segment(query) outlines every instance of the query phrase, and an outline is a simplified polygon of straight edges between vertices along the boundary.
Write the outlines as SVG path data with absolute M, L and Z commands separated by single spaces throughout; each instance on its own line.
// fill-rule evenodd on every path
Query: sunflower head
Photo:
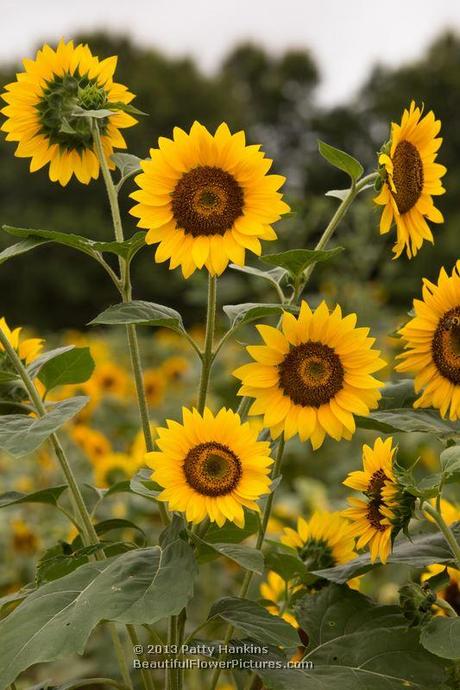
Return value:
M 260 150 L 260 146 L 246 146 L 244 131 L 232 135 L 226 123 L 221 124 L 213 135 L 202 125 L 196 121 L 188 134 L 178 127 L 174 128 L 173 139 L 160 137 L 158 149 L 150 149 L 150 159 L 141 163 L 143 172 L 135 178 L 139 188 L 130 196 L 138 202 L 131 210 L 132 215 L 139 218 L 138 226 L 147 230 L 146 240 L 147 244 L 158 244 L 155 256 L 157 262 L 169 261 L 171 269 L 181 266 L 184 277 L 188 277 L 196 270 L 205 266 L 211 275 L 220 275 L 230 261 L 244 266 L 246 248 L 260 256 L 262 250 L 260 240 L 275 240 L 276 236 L 271 225 L 290 209 L 278 191 L 285 179 L 278 175 L 267 175 L 272 163 Z
M 23 340 L 20 335 L 22 330 L 19 326 L 13 330 L 10 329 L 4 317 L 0 317 L 0 328 L 10 344 L 16 351 L 22 361 L 27 365 L 36 359 L 42 350 L 44 345 L 44 340 L 39 338 L 31 338 Z M 3 346 L 0 343 L 0 353 L 2 364 L 1 363 L 2 368 L 9 366 Z
M 309 571 L 327 568 L 350 561 L 357 555 L 354 549 L 354 538 L 348 534 L 348 524 L 339 513 L 334 513 L 323 511 L 316 511 L 308 521 L 301 517 L 298 518 L 297 529 L 285 528 L 281 542 L 296 549 Z
M 399 530 L 406 528 L 413 512 L 415 497 L 406 492 L 399 480 L 400 469 L 395 462 L 396 447 L 392 446 L 393 440 L 390 436 L 384 441 L 379 437 L 372 448 L 367 445 L 363 445 L 363 470 L 351 472 L 343 483 L 347 486 L 363 493 L 365 498 L 359 499 L 353 497 L 348 499 L 350 507 L 343 512 L 344 517 L 350 520 L 349 534 L 358 538 L 357 545 L 358 550 L 369 544 L 372 563 L 379 557 L 382 563 L 386 562 L 391 551 L 392 543 Z
M 374 202 L 384 207 L 380 222 L 380 234 L 388 233 L 394 221 L 396 228 L 397 238 L 393 250 L 396 259 L 406 249 L 407 256 L 411 258 L 416 255 L 424 240 L 433 241 L 433 236 L 427 220 L 437 223 L 443 222 L 443 216 L 435 206 L 432 197 L 445 192 L 440 180 L 446 172 L 446 168 L 435 161 L 442 139 L 437 137 L 441 124 L 435 117 L 432 111 L 422 117 L 422 110 L 412 102 L 409 109 L 404 111 L 400 124 L 392 123 L 390 140 L 382 149 L 378 158 L 380 177 L 378 184 L 379 193 Z
M 38 51 L 35 60 L 24 60 L 25 71 L 17 75 L 17 80 L 6 86 L 2 98 L 7 104 L 2 111 L 7 118 L 1 129 L 7 133 L 6 140 L 18 142 L 16 156 L 31 158 L 30 171 L 36 171 L 49 163 L 49 178 L 65 186 L 74 174 L 80 182 L 87 184 L 93 178 L 98 178 L 99 164 L 94 148 L 92 124 L 84 111 L 107 109 L 114 114 L 97 120 L 105 155 L 112 168 L 110 158 L 114 148 L 127 148 L 119 129 L 134 125 L 137 121 L 124 110 L 134 97 L 125 86 L 112 81 L 117 60 L 114 56 L 101 61 L 93 55 L 87 45 L 61 41 L 55 50 L 46 45 Z
M 79 446 L 92 462 L 96 463 L 106 456 L 112 453 L 112 447 L 110 442 L 106 436 L 97 430 L 85 424 L 76 424 L 71 427 L 70 434 L 75 443 Z
M 255 398 L 249 414 L 264 415 L 264 425 L 271 429 L 272 437 L 277 438 L 283 431 L 287 440 L 298 433 L 302 441 L 310 438 L 313 448 L 319 448 L 327 434 L 337 440 L 343 438 L 350 439 L 355 430 L 354 414 L 368 415 L 370 410 L 376 407 L 380 396 L 379 389 L 383 384 L 371 375 L 385 366 L 379 352 L 371 347 L 375 341 L 368 336 L 369 329 L 356 327 L 356 314 L 343 317 L 339 305 L 330 313 L 325 301 L 313 312 L 304 300 L 298 319 L 286 311 L 283 315 L 280 329 L 260 324 L 257 328 L 264 341 L 263 345 L 250 346 L 246 349 L 256 362 L 239 367 L 233 374 L 243 382 L 238 394 Z
M 223 407 L 215 417 L 208 408 L 202 416 L 195 409 L 191 411 L 183 408 L 183 424 L 168 420 L 167 427 L 157 429 L 158 436 L 156 443 L 160 451 L 147 453 L 146 462 L 154 471 L 151 478 L 164 488 L 158 499 L 169 503 L 169 509 L 184 512 L 188 521 L 199 523 L 206 517 L 221 526 L 229 519 L 240 527 L 244 526 L 244 508 L 260 511 L 256 502 L 262 495 L 270 492 L 269 468 L 272 463 L 267 442 L 258 441 L 256 432 L 252 431 L 248 423 L 241 423 L 239 415 Z
M 166 383 L 165 377 L 160 368 L 152 368 L 144 371 L 144 388 L 148 404 L 152 407 L 158 407 L 161 403 L 163 399 L 165 391 Z
M 438 283 L 434 284 L 425 279 L 423 283 L 423 300 L 414 300 L 415 315 L 399 332 L 405 344 L 405 351 L 399 355 L 400 361 L 396 367 L 397 371 L 415 373 L 415 391 L 422 394 L 415 402 L 413 407 L 434 407 L 440 410 L 442 417 L 448 414 L 451 420 L 460 419 L 460 260 L 449 276 L 443 267 L 439 275 Z
M 279 574 L 274 571 L 268 571 L 267 576 L 265 581 L 261 583 L 259 590 L 261 595 L 266 602 L 265 606 L 269 613 L 276 616 L 280 616 L 284 620 L 295 628 L 299 627 L 297 621 L 293 614 L 286 610 L 289 605 L 289 599 L 293 589 L 289 585 Z

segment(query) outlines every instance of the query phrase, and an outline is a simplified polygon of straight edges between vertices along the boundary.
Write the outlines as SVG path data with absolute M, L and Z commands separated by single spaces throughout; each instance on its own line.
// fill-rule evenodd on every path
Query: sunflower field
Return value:
M 104 687 L 125 690 L 460 690 L 460 259 L 435 266 L 436 278 L 422 276 L 399 314 L 385 305 L 385 283 L 371 283 L 361 267 L 368 262 L 409 262 L 420 253 L 428 257 L 444 241 L 439 197 L 445 193 L 442 122 L 428 104 L 411 100 L 388 121 L 372 166 L 320 139 L 315 155 L 331 176 L 331 188 L 321 189 L 328 205 L 311 204 L 322 228 L 314 242 L 296 242 L 309 200 L 291 194 L 288 179 L 253 135 L 222 122 L 212 128 L 193 118 L 189 128 L 176 125 L 152 139 L 150 149 L 128 154 L 126 140 L 144 118 L 143 103 L 116 77 L 117 57 L 98 58 L 88 44 L 61 40 L 56 46 L 44 45 L 4 87 L 1 129 L 9 152 L 63 193 L 79 184 L 81 203 L 71 208 L 73 231 L 3 224 L 0 272 L 46 249 L 59 274 L 59 251 L 73 252 L 72 262 L 98 306 L 89 323 L 53 332 L 0 318 L 0 549 L 0 690 L 73 690 Z M 91 187 L 111 231 L 104 237 L 78 233 Z M 148 269 L 171 304 L 157 302 L 153 278 L 144 295 L 137 281 L 136 263 L 148 255 Z M 359 262 L 354 266 L 353 239 L 371 217 L 373 234 L 359 245 Z M 44 311 L 53 312 L 62 286 L 58 284 L 51 300 L 43 291 Z M 177 308 L 184 293 L 193 301 L 193 315 Z M 97 272 L 97 283 L 86 278 L 88 261 Z

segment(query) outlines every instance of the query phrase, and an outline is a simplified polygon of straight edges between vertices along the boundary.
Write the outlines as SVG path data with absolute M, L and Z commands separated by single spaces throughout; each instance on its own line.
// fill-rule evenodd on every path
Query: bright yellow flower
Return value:
M 146 464 L 154 470 L 152 477 L 163 489 L 158 499 L 169 503 L 169 510 L 185 512 L 188 521 L 198 523 L 207 517 L 221 527 L 228 519 L 243 528 L 245 519 L 243 507 L 259 512 L 259 507 L 256 502 L 261 496 L 270 492 L 269 468 L 273 462 L 269 455 L 270 449 L 269 443 L 257 440 L 257 436 L 250 428 L 248 423 L 242 423 L 238 414 L 223 407 L 215 417 L 207 407 L 202 417 L 197 411 L 183 408 L 183 424 L 167 419 L 167 428 L 159 428 L 156 443 L 160 451 L 146 454 Z
M 401 372 L 411 372 L 415 374 L 415 389 L 417 393 L 424 391 L 414 404 L 414 408 L 436 407 L 444 418 L 449 412 L 449 419 L 454 420 L 460 419 L 460 262 L 459 260 L 449 277 L 444 268 L 441 269 L 437 285 L 424 278 L 423 282 L 423 300 L 413 300 L 415 315 L 399 332 L 405 342 L 405 352 L 399 355 L 400 362 L 395 368 Z
M 308 521 L 299 516 L 297 523 L 297 530 L 288 527 L 284 529 L 284 535 L 281 539 L 281 542 L 297 550 L 300 558 L 304 561 L 309 571 L 327 568 L 350 561 L 357 556 L 354 547 L 354 539 L 349 533 L 349 523 L 338 513 L 316 511 Z
M 134 475 L 138 468 L 130 455 L 123 453 L 112 453 L 99 457 L 93 464 L 95 483 L 98 488 L 106 488 L 120 479 L 129 479 Z
M 165 378 L 171 383 L 174 384 L 181 382 L 190 368 L 190 361 L 184 357 L 178 356 L 173 356 L 165 360 L 161 366 L 161 370 L 164 374 Z
M 24 554 L 32 554 L 36 552 L 40 545 L 40 541 L 36 533 L 22 519 L 18 518 L 10 521 L 12 547 L 16 552 Z
M 139 467 L 145 465 L 145 455 L 147 451 L 146 447 L 144 433 L 142 428 L 137 433 L 132 443 L 130 448 L 129 453 L 133 460 L 135 464 Z M 150 428 L 151 434 L 153 441 L 156 437 L 156 423 L 151 420 L 150 423 Z
M 243 382 L 238 394 L 256 398 L 250 410 L 251 415 L 264 414 L 264 425 L 271 430 L 272 437 L 276 438 L 283 432 L 287 440 L 298 433 L 302 441 L 309 439 L 314 449 L 321 446 L 326 434 L 337 440 L 343 438 L 350 439 L 355 430 L 354 414 L 368 415 L 370 410 L 376 407 L 381 396 L 379 389 L 383 384 L 371 375 L 385 366 L 377 350 L 371 349 L 375 339 L 368 337 L 369 328 L 356 328 L 356 314 L 342 317 L 340 305 L 330 314 L 325 301 L 313 312 L 303 300 L 298 319 L 286 311 L 283 315 L 280 329 L 265 325 L 256 326 L 266 344 L 246 347 L 255 362 L 240 367 L 233 374 Z
M 391 541 L 396 515 L 395 508 L 399 491 L 398 485 L 393 469 L 393 465 L 396 448 L 392 446 L 393 439 L 389 437 L 384 442 L 380 437 L 376 440 L 373 448 L 363 445 L 363 470 L 350 473 L 343 484 L 364 493 L 367 499 L 348 498 L 348 502 L 351 507 L 343 511 L 343 515 L 353 522 L 349 528 L 349 534 L 358 538 L 357 545 L 358 550 L 369 544 L 371 559 L 374 563 L 379 556 L 382 563 L 386 563 L 391 550 Z
M 99 162 L 95 153 L 91 125 L 86 118 L 74 114 L 80 107 L 85 110 L 100 109 L 116 109 L 115 114 L 97 121 L 101 132 L 102 145 L 110 167 L 115 167 L 110 158 L 115 148 L 126 148 L 126 143 L 119 130 L 133 125 L 137 122 L 131 115 L 119 109 L 121 104 L 128 104 L 134 97 L 125 86 L 112 81 L 118 58 L 111 57 L 101 61 L 93 55 L 87 45 L 80 44 L 75 47 L 72 41 L 65 43 L 62 39 L 55 50 L 47 45 L 37 52 L 35 60 L 24 59 L 25 71 L 17 75 L 17 80 L 6 86 L 2 98 L 8 105 L 1 110 L 7 117 L 1 128 L 7 135 L 6 140 L 18 142 L 15 156 L 31 158 L 30 171 L 34 172 L 49 163 L 49 178 L 65 186 L 74 173 L 80 182 L 87 184 L 93 178 L 97 178 L 99 173 Z
M 286 610 L 280 613 L 286 606 L 289 596 L 288 583 L 277 573 L 273 571 L 269 571 L 265 582 L 261 583 L 260 588 L 260 593 L 264 600 L 273 602 L 272 606 L 267 603 L 266 608 L 272 615 L 281 616 L 281 618 L 294 627 L 298 628 L 298 624 L 294 616 Z
M 431 111 L 422 118 L 422 110 L 412 101 L 409 110 L 405 110 L 400 124 L 392 123 L 389 150 L 380 154 L 379 165 L 383 167 L 385 177 L 381 191 L 375 199 L 376 203 L 384 206 L 380 224 L 380 234 L 388 233 L 394 220 L 396 225 L 397 239 L 393 249 L 396 258 L 400 256 L 405 247 L 408 258 L 414 257 L 425 239 L 433 243 L 433 236 L 426 219 L 436 223 L 443 223 L 443 216 L 434 205 L 432 197 L 445 193 L 440 180 L 446 172 L 446 168 L 435 162 L 442 139 L 437 137 L 441 124 Z
M 107 395 L 124 399 L 129 392 L 130 382 L 129 377 L 125 369 L 111 361 L 106 361 L 97 365 L 93 374 L 90 380 L 91 385 L 93 386 L 99 395 L 103 396 Z
M 152 407 L 158 407 L 161 403 L 163 401 L 166 385 L 165 375 L 160 368 L 156 369 L 146 369 L 143 374 L 144 388 L 148 404 Z
M 70 429 L 70 435 L 75 442 L 89 458 L 93 463 L 98 463 L 100 459 L 112 453 L 112 447 L 110 442 L 104 434 L 84 424 L 75 424 Z
M 11 331 L 4 317 L 0 317 L 0 328 L 13 348 L 15 349 L 19 356 L 26 364 L 30 364 L 35 359 L 36 359 L 42 350 L 44 345 L 44 340 L 37 338 L 26 339 L 21 342 L 20 338 L 21 328 L 19 327 Z M 4 347 L 0 344 L 0 352 L 4 352 Z
M 173 140 L 163 137 L 159 138 L 159 149 L 150 149 L 150 159 L 141 163 L 143 172 L 135 178 L 140 189 L 130 195 L 138 202 L 131 210 L 132 215 L 139 218 L 138 226 L 147 230 L 146 244 L 159 244 L 154 258 L 158 262 L 170 261 L 170 269 L 181 266 L 183 275 L 187 278 L 198 268 L 205 266 L 212 275 L 220 275 L 230 261 L 244 266 L 246 248 L 259 256 L 262 251 L 260 240 L 274 240 L 277 236 L 270 225 L 290 209 L 282 200 L 282 194 L 277 191 L 286 179 L 279 175 L 267 175 L 272 163 L 256 145 L 246 146 L 245 135 L 242 131 L 232 135 L 225 123 L 221 124 L 213 136 L 201 123 L 195 122 L 188 134 L 178 127 L 174 128 Z

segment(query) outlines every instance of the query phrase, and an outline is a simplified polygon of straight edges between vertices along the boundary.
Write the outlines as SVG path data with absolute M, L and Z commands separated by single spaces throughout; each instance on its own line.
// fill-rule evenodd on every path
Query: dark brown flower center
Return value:
M 215 442 L 207 442 L 194 447 L 188 452 L 183 465 L 185 476 L 188 484 L 200 494 L 208 496 L 221 496 L 231 493 L 237 486 L 242 474 L 242 467 L 239 458 L 225 445 Z
M 319 342 L 311 342 L 292 347 L 279 367 L 279 385 L 287 396 L 296 404 L 303 406 L 309 406 L 318 407 L 328 402 L 343 388 L 344 370 L 340 359 L 333 349 Z
M 416 147 L 408 141 L 404 140 L 397 145 L 392 158 L 394 170 L 393 171 L 393 180 L 396 190 L 394 196 L 399 212 L 403 214 L 409 211 L 417 202 L 421 195 L 423 189 L 424 177 L 423 164 L 419 153 Z
M 444 591 L 443 597 L 454 609 L 460 616 L 460 591 L 458 583 L 455 580 L 451 579 L 449 584 Z
M 460 306 L 446 312 L 439 322 L 432 341 L 432 354 L 433 360 L 440 374 L 456 385 L 460 385 Z
M 244 196 L 242 188 L 231 174 L 218 167 L 206 166 L 198 166 L 183 175 L 177 183 L 172 195 L 172 209 L 177 226 L 194 237 L 216 235 L 223 235 L 227 230 L 231 229 L 236 219 L 242 215 L 244 204 Z
M 381 501 L 374 499 L 369 501 L 367 512 L 367 519 L 373 528 L 380 532 L 385 531 L 386 527 L 382 522 L 384 518 L 380 510 Z
M 367 518 L 372 526 L 379 531 L 385 531 L 385 526 L 381 522 L 385 516 L 379 511 L 384 502 L 382 496 L 382 491 L 388 478 L 382 468 L 373 473 L 369 481 L 366 492 L 365 492 L 369 499 Z

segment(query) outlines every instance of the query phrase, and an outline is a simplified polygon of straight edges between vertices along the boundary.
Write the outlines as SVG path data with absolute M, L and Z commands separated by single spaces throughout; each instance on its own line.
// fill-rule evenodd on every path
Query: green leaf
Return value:
M 287 647 L 293 647 L 299 645 L 299 638 L 296 630 L 281 618 L 270 614 L 266 609 L 255 602 L 235 597 L 225 597 L 212 604 L 208 619 L 219 617 L 231 624 L 238 629 L 248 634 L 259 642 L 272 644 Z
M 291 305 L 271 304 L 245 303 L 236 305 L 227 305 L 223 306 L 223 310 L 228 318 L 232 328 L 258 320 L 273 315 L 281 315 L 284 311 L 288 311 L 292 313 L 297 313 L 300 308 Z
M 355 183 L 362 175 L 364 171 L 363 166 L 353 157 L 345 152 L 330 145 L 322 141 L 318 141 L 318 146 L 321 156 L 333 166 L 347 173 Z
M 295 280 L 304 272 L 307 267 L 316 263 L 328 261 L 334 258 L 343 251 L 343 247 L 337 247 L 327 250 L 294 249 L 279 253 L 262 255 L 260 258 L 263 262 L 284 268 L 291 276 Z
M 86 547 L 73 551 L 71 546 L 63 542 L 60 542 L 47 550 L 40 559 L 37 564 L 37 570 L 35 579 L 37 586 L 41 586 L 48 582 L 64 577 L 75 570 L 79 567 L 88 562 L 88 556 L 93 554 L 102 549 L 102 544 L 98 544 Z
M 440 417 L 438 411 L 429 409 L 420 409 L 416 410 L 401 408 L 402 409 L 386 410 L 371 412 L 367 417 L 355 416 L 357 427 L 379 431 L 386 433 L 408 432 L 429 433 L 434 434 L 441 438 L 452 438 L 460 435 L 460 424 L 457 422 L 451 422 Z
M 448 448 L 441 453 L 440 458 L 440 462 L 442 473 L 444 476 L 444 482 L 454 482 L 460 480 L 460 446 L 456 445 Z
M 147 540 L 146 534 L 142 528 L 131 521 L 126 519 L 116 518 L 111 518 L 96 524 L 95 526 L 95 530 L 99 537 L 113 530 L 128 529 L 137 531 L 142 537 L 143 543 L 142 545 L 144 546 Z
M 190 538 L 198 545 L 197 554 L 197 558 L 199 562 L 207 562 L 221 555 L 226 557 L 247 570 L 262 575 L 264 570 L 264 557 L 261 551 L 245 545 L 230 543 L 220 543 L 218 542 L 210 543 L 200 538 L 195 534 L 190 531 Z
M 229 268 L 247 274 L 267 280 L 273 284 L 278 285 L 282 279 L 286 274 L 285 270 L 279 267 L 273 269 L 267 270 L 261 270 L 255 267 L 249 266 L 241 266 L 234 264 L 229 264 Z
M 142 171 L 140 163 L 141 163 L 142 159 L 134 155 L 127 153 L 114 153 L 111 157 L 113 162 L 119 170 L 122 177 L 126 177 Z
M 252 511 L 245 510 L 245 520 L 244 527 L 240 528 L 232 523 L 226 522 L 223 527 L 219 527 L 214 523 L 211 524 L 206 533 L 206 541 L 211 544 L 223 542 L 227 544 L 232 543 L 236 544 L 241 542 L 258 531 L 260 524 L 258 515 Z
M 70 351 L 74 349 L 75 345 L 70 345 L 57 348 L 46 352 L 42 354 L 33 361 L 27 368 L 29 375 L 34 379 L 38 373 L 45 364 L 52 359 Z
M 350 191 L 349 187 L 348 189 L 338 190 L 330 190 L 324 194 L 326 195 L 324 196 L 340 199 L 338 200 L 342 201 L 347 197 L 350 192 Z
M 37 247 L 47 243 L 47 240 L 38 238 L 34 239 L 26 239 L 8 247 L 1 252 L 0 253 L 0 264 L 1 264 L 13 257 L 18 256 L 27 252 Z
M 447 543 L 442 534 L 437 532 L 413 537 L 412 541 L 408 541 L 404 536 L 396 540 L 393 551 L 386 563 L 391 564 L 406 565 L 416 568 L 424 568 L 429 565 L 436 564 L 454 565 L 454 558 Z M 374 568 L 381 567 L 380 563 L 372 564 L 367 553 L 343 565 L 336 566 L 331 568 L 314 571 L 315 575 L 329 580 L 336 583 L 344 583 L 354 577 L 365 573 Z M 460 539 L 460 521 L 451 526 L 456 537 Z
M 87 381 L 91 376 L 94 370 L 95 364 L 90 352 L 89 346 L 80 348 L 73 348 L 50 359 L 43 364 L 39 372 L 38 377 L 48 391 L 57 386 L 71 384 L 78 384 Z
M 88 397 L 78 396 L 57 403 L 41 418 L 36 419 L 23 415 L 7 415 L 0 417 L 0 449 L 16 457 L 20 457 L 33 452 L 52 434 L 73 417 L 88 403 Z
M 20 380 L 18 374 L 14 371 L 0 371 L 0 385 L 7 384 L 9 384 L 13 382 L 20 382 Z
M 412 408 L 412 405 L 417 396 L 414 389 L 413 381 L 410 379 L 404 379 L 399 381 L 386 383 L 382 391 L 382 398 L 379 405 L 379 410 L 394 410 L 400 408 Z
M 141 468 L 131 480 L 129 484 L 129 490 L 133 493 L 148 498 L 156 500 L 157 496 L 163 489 L 155 482 L 151 478 L 152 470 L 145 468 Z
M 266 568 L 279 574 L 284 580 L 288 581 L 299 577 L 304 582 L 308 579 L 313 580 L 317 578 L 308 578 L 308 572 L 304 563 L 294 552 L 290 553 L 286 550 L 276 549 L 278 550 L 271 550 L 266 557 Z
M 6 618 L 0 622 L 0 690 L 4 690 L 24 670 L 37 663 L 52 661 L 75 653 L 82 654 L 91 631 L 102 619 L 128 624 L 152 624 L 171 615 L 177 615 L 187 604 L 192 596 L 196 566 L 191 548 L 183 539 L 175 538 L 161 547 L 153 547 L 129 551 L 119 556 L 100 561 L 87 563 L 68 575 L 45 585 L 34 592 Z
M 447 617 L 435 616 L 428 624 L 423 627 L 420 637 L 421 644 L 430 652 L 444 659 L 460 660 L 460 617 Z
M 62 485 L 58 486 L 52 487 L 38 491 L 26 494 L 13 491 L 0 495 L 0 508 L 23 503 L 40 503 L 54 505 L 54 506 L 58 505 L 58 500 L 62 493 L 68 488 L 67 485 Z
M 120 325 L 135 324 L 145 326 L 159 326 L 169 328 L 178 332 L 183 332 L 184 328 L 181 315 L 175 310 L 165 306 L 146 301 L 136 300 L 111 306 L 90 322 L 90 325 Z
M 104 119 L 112 115 L 117 114 L 113 111 L 108 109 L 91 109 L 87 110 L 79 106 L 75 106 L 74 110 L 70 113 L 72 117 L 78 117 L 100 119 Z

